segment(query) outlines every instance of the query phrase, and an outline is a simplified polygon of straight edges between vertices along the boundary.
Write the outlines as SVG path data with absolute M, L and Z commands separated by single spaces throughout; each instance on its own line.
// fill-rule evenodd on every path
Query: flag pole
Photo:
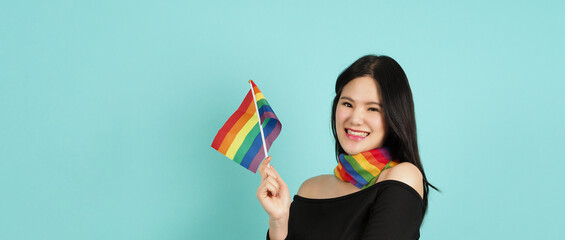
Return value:
M 250 87 L 251 89 L 256 111 L 258 119 L 259 126 L 262 139 L 262 143 L 265 156 L 265 158 L 268 157 L 268 153 L 267 151 L 265 139 L 263 130 L 261 120 L 259 113 L 255 95 L 253 88 L 252 82 L 253 81 L 249 80 Z

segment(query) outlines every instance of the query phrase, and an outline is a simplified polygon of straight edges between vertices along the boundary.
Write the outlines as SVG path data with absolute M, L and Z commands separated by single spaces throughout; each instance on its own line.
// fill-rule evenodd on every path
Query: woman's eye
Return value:
M 372 111 L 379 112 L 379 109 L 375 108 L 369 108 L 369 111 Z
M 353 106 L 349 103 L 345 102 L 342 104 L 347 107 L 351 107 Z

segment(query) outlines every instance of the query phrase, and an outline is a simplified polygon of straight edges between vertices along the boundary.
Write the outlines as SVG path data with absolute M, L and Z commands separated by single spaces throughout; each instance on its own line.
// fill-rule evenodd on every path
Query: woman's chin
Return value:
M 380 146 L 380 144 L 371 144 L 374 142 L 370 141 L 361 142 L 357 141 L 352 141 L 349 139 L 345 138 L 344 140 L 340 141 L 340 143 L 344 143 L 346 144 L 341 144 L 342 147 L 345 152 L 349 155 L 353 155 L 374 149 Z
M 372 150 L 376 148 L 378 148 L 378 146 L 374 147 L 354 146 L 356 147 L 347 147 L 343 148 L 345 152 L 349 155 L 355 155 L 364 152 Z
M 356 148 L 354 149 L 344 149 L 345 152 L 349 155 L 355 155 L 360 153 L 364 151 L 361 150 Z

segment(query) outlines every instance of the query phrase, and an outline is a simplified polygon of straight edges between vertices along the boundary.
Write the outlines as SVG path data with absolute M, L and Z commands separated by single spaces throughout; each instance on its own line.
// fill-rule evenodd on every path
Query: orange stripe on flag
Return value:
M 238 120 L 226 135 L 222 143 L 218 149 L 219 152 L 225 155 L 227 152 L 230 146 L 237 135 L 237 134 L 255 113 L 255 107 L 253 101 L 248 107 L 246 110 L 245 114 L 239 119 Z

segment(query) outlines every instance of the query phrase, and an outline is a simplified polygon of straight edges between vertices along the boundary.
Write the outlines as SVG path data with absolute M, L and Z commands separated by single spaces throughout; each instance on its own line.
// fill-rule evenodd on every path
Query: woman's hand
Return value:
M 269 234 L 271 239 L 283 239 L 286 237 L 288 229 L 288 222 L 290 203 L 291 203 L 289 190 L 286 184 L 281 178 L 273 166 L 268 165 L 272 159 L 269 155 L 261 164 L 258 169 L 261 176 L 261 183 L 257 191 L 257 198 L 269 216 L 269 228 L 270 226 Z
M 257 194 L 258 199 L 270 218 L 279 219 L 288 216 L 290 204 L 290 196 L 288 188 L 284 181 L 281 178 L 273 166 L 268 165 L 271 160 L 271 156 L 268 156 L 261 164 L 258 169 L 261 176 L 261 183 L 258 189 Z

